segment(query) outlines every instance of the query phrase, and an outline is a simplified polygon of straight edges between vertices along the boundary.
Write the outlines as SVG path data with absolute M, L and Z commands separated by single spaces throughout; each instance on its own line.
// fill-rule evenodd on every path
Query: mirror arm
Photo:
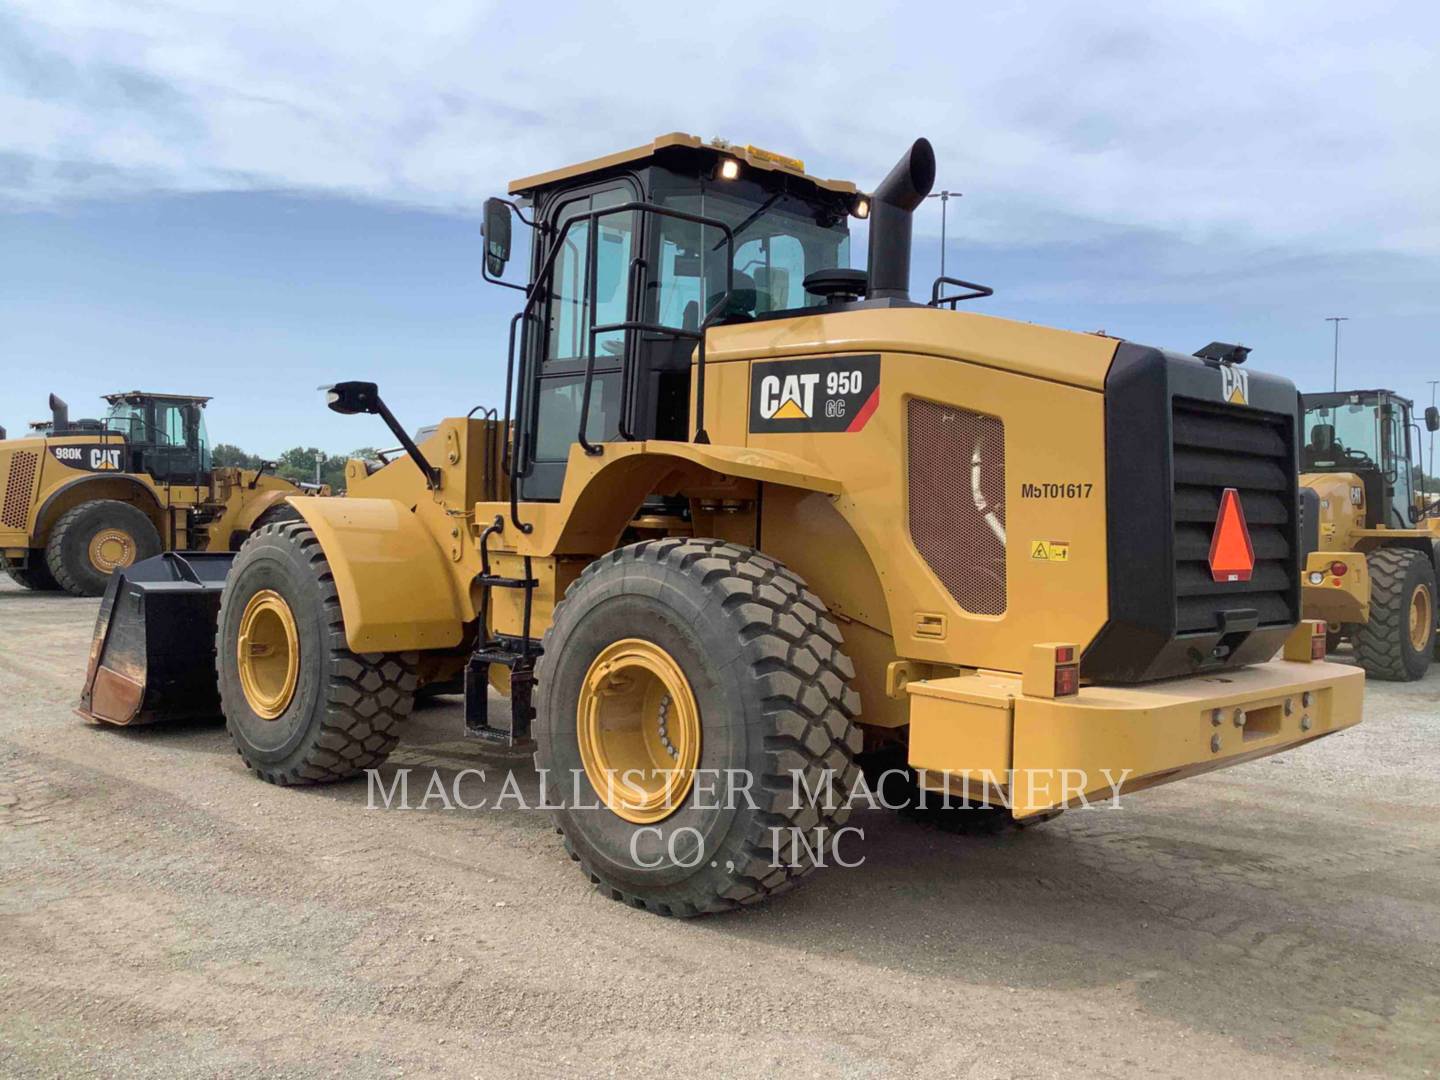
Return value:
M 523 292 L 528 292 L 527 286 L 505 281 L 500 278 L 492 276 L 489 271 L 486 262 L 482 259 L 481 265 L 482 271 L 482 277 L 484 281 L 491 284 L 498 285 Z
M 441 484 L 440 470 L 431 465 L 377 393 L 374 401 L 375 411 L 391 430 L 406 453 L 420 470 L 426 481 L 427 488 L 433 491 L 439 489 Z

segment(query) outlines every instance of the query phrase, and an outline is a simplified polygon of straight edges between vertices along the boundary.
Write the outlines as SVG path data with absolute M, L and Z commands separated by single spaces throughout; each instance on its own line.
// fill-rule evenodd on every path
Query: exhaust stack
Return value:
M 909 299 L 909 282 L 913 213 L 929 193 L 935 178 L 935 160 L 932 146 L 927 139 L 919 138 L 871 195 L 867 293 L 870 298 Z
M 52 416 L 52 433 L 59 434 L 67 430 L 69 425 L 68 410 L 68 404 L 52 392 L 49 396 L 49 406 Z

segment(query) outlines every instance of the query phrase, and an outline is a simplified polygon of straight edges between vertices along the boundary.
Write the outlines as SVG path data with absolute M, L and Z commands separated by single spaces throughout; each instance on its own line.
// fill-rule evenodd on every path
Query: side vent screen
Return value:
M 918 551 L 962 609 L 975 614 L 1002 615 L 1007 607 L 1004 425 L 1000 419 L 953 406 L 912 398 L 908 404 L 908 517 L 911 537 Z
M 17 451 L 11 456 L 9 473 L 5 487 L 3 508 L 0 512 L 0 524 L 12 529 L 24 529 L 27 520 L 32 487 L 34 483 L 38 458 L 34 452 Z

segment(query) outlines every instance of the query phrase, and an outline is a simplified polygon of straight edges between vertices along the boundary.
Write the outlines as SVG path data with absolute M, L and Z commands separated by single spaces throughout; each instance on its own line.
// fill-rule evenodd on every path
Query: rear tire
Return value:
M 262 779 L 278 785 L 324 783 L 349 778 L 383 762 L 398 741 L 399 728 L 412 709 L 417 683 L 415 653 L 355 654 L 348 649 L 338 594 L 327 560 L 313 531 L 303 523 L 270 525 L 252 535 L 237 556 L 222 597 L 217 634 L 217 660 L 221 701 L 229 732 L 241 758 Z M 253 613 L 266 604 L 286 617 L 270 619 L 276 641 L 289 642 L 294 668 L 261 694 L 249 661 L 239 656 L 242 623 L 250 630 L 250 641 L 258 640 Z
M 8 576 L 21 587 L 31 591 L 58 591 L 60 587 L 47 567 L 44 551 L 32 551 L 29 556 L 28 564 L 24 567 L 7 566 L 5 569 Z
M 1368 674 L 1378 679 L 1392 681 L 1411 681 L 1423 678 L 1429 666 L 1435 646 L 1436 604 L 1436 580 L 1432 566 L 1420 552 L 1402 548 L 1381 548 L 1366 555 L 1371 584 L 1370 618 L 1368 623 L 1356 627 L 1353 639 L 1357 657 Z
M 149 517 L 133 504 L 115 500 L 97 500 L 72 508 L 59 518 L 46 545 L 46 565 L 59 586 L 75 596 L 98 596 L 103 593 L 113 571 L 162 553 L 161 537 Z
M 623 547 L 592 563 L 567 592 L 546 635 L 538 677 L 537 762 L 554 786 L 579 797 L 554 813 L 567 849 L 593 883 L 612 898 L 659 914 L 688 916 L 733 909 L 784 891 L 814 870 L 850 813 L 846 802 L 858 776 L 860 698 L 850 684 L 855 672 L 824 605 L 793 572 L 753 549 L 713 539 L 666 538 Z M 595 693 L 596 671 L 603 680 L 617 648 L 657 658 L 671 680 L 659 698 L 658 737 L 678 764 L 693 763 L 695 782 L 667 803 L 627 817 L 608 803 L 585 761 L 595 762 L 594 733 L 616 730 L 607 715 L 589 729 L 582 708 L 609 708 L 650 725 L 652 698 L 632 709 L 603 703 L 632 700 L 644 677 L 620 662 L 618 676 Z M 727 793 L 733 776 L 734 787 L 750 779 L 752 800 Z M 682 699 L 667 692 L 678 683 Z

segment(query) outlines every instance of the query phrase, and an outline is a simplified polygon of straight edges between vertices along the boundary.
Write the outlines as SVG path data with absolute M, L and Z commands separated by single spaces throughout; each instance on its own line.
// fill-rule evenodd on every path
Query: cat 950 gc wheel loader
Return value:
M 485 208 L 486 277 L 502 284 L 515 221 L 530 230 L 529 272 L 513 322 L 503 414 L 447 419 L 417 447 L 369 382 L 341 382 L 328 391 L 332 410 L 381 416 L 408 455 L 374 471 L 352 461 L 346 499 L 292 499 L 304 520 L 260 529 L 223 574 L 162 565 L 112 587 L 99 623 L 82 710 L 111 722 L 167 714 L 167 687 L 144 673 L 148 636 L 189 624 L 197 668 L 213 659 L 228 729 L 247 766 L 274 784 L 339 780 L 380 765 L 397 741 L 419 684 L 463 674 L 468 735 L 534 752 L 566 850 L 608 895 L 665 914 L 690 915 L 741 906 L 786 889 L 823 860 L 876 759 L 900 762 L 899 788 L 944 814 L 1031 823 L 1085 799 L 1149 787 L 1292 748 L 1359 721 L 1363 673 L 1323 662 L 1323 625 L 1300 620 L 1296 391 L 1287 381 L 1214 360 L 960 311 L 956 304 L 990 290 L 942 277 L 925 303 L 909 298 L 911 215 L 933 184 L 934 154 L 920 139 L 873 192 L 807 175 L 801 162 L 756 148 L 674 134 L 605 158 L 520 180 Z M 870 219 L 868 271 L 846 269 L 850 220 Z M 497 717 L 491 688 L 509 699 Z

